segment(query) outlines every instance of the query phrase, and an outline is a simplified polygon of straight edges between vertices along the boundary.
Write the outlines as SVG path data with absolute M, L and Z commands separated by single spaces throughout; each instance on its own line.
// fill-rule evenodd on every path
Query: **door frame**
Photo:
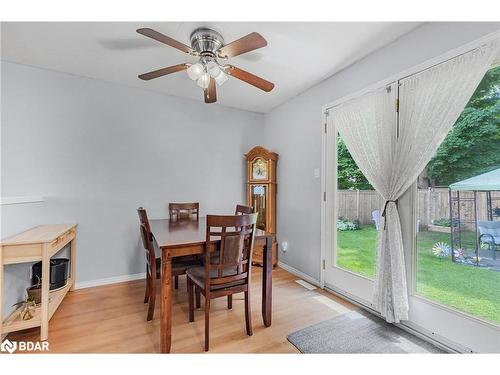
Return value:
M 320 281 L 321 287 L 324 287 L 324 271 L 323 264 L 326 255 L 325 232 L 327 230 L 325 220 L 326 220 L 327 202 L 323 199 L 324 195 L 331 189 L 331 183 L 329 184 L 326 177 L 326 160 L 327 156 L 326 149 L 326 136 L 325 127 L 327 122 L 327 118 L 326 114 L 328 109 L 364 94 L 378 87 L 389 84 L 392 82 L 397 81 L 426 69 L 474 49 L 480 45 L 488 42 L 500 37 L 500 30 L 496 31 L 479 38 L 427 60 L 422 63 L 409 68 L 380 81 L 373 83 L 362 89 L 339 98 L 322 106 L 321 120 L 320 129 L 322 142 L 321 169 L 321 227 L 320 231 L 321 243 L 320 270 Z
M 331 180 L 336 179 L 336 175 L 332 178 L 333 173 L 328 176 L 327 163 L 328 153 L 327 146 L 327 134 L 325 130 L 327 125 L 327 110 L 333 107 L 362 95 L 377 88 L 400 80 L 472 50 L 495 39 L 500 37 L 500 30 L 498 30 L 453 49 L 387 78 L 370 85 L 358 91 L 342 97 L 327 104 L 322 107 L 322 121 L 321 125 L 322 143 L 321 178 L 321 235 L 320 280 L 321 287 L 325 289 L 325 265 L 327 257 L 328 233 L 328 226 L 327 213 L 332 207 L 332 197 L 334 193 L 333 189 L 335 185 Z M 455 319 L 465 321 L 467 325 L 464 329 L 469 333 L 474 332 L 477 327 L 486 325 L 496 331 L 498 326 L 440 304 L 415 295 L 414 290 L 414 276 L 416 260 L 416 255 L 414 250 L 415 228 L 415 195 L 413 191 L 415 184 L 410 189 L 401 198 L 403 211 L 400 215 L 405 249 L 405 256 L 407 268 L 407 284 L 411 310 L 417 310 L 428 309 L 441 316 L 438 320 Z M 460 352 L 478 351 L 474 348 L 470 349 L 459 336 L 450 338 L 446 332 L 442 332 L 434 327 L 423 328 L 418 319 L 412 319 L 412 314 L 410 310 L 410 321 L 403 325 L 409 329 L 442 343 Z M 339 293 L 368 309 L 373 310 L 371 305 L 366 302 L 339 290 Z

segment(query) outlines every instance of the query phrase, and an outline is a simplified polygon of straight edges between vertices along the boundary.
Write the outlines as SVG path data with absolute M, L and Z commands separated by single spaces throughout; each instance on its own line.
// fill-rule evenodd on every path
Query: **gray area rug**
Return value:
M 305 353 L 420 353 L 446 353 L 439 348 L 365 311 L 360 310 L 347 313 L 292 333 L 287 338 L 300 352 Z

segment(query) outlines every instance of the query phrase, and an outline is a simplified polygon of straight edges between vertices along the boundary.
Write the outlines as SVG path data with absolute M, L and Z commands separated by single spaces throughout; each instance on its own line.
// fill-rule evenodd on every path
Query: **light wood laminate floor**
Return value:
M 159 297 L 157 303 L 154 320 L 150 322 L 146 322 L 147 304 L 143 304 L 145 280 L 128 282 L 78 290 L 68 294 L 50 322 L 49 331 L 50 353 L 153 353 L 159 351 Z M 286 337 L 289 333 L 354 309 L 355 306 L 331 294 L 318 289 L 311 291 L 296 283 L 297 277 L 278 267 L 273 272 L 273 308 L 272 327 L 265 328 L 262 322 L 261 309 L 261 268 L 254 266 L 252 276 L 252 304 L 253 336 L 249 337 L 245 332 L 244 307 L 243 294 L 233 296 L 233 310 L 227 310 L 225 297 L 212 301 L 210 319 L 210 353 L 298 353 L 297 349 L 287 341 Z M 174 290 L 173 296 L 174 300 L 172 323 L 172 353 L 203 353 L 204 331 L 203 296 L 201 309 L 196 310 L 194 323 L 188 323 L 188 308 L 185 276 L 180 276 L 179 290 Z M 39 329 L 9 334 L 8 339 L 17 340 L 39 341 Z

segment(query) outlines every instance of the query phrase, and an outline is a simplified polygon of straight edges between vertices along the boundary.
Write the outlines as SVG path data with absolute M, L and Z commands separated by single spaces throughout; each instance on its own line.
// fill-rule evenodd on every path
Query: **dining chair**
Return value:
M 169 217 L 170 221 L 174 221 L 194 220 L 199 221 L 199 202 L 181 203 L 176 203 L 170 202 L 168 206 L 169 210 Z M 183 260 L 194 263 L 201 264 L 201 261 L 198 255 L 188 256 L 182 257 L 182 261 Z M 178 285 L 179 275 L 174 276 L 174 288 L 178 290 Z M 199 308 L 199 303 L 197 305 Z
M 193 202 L 191 203 L 169 203 L 169 216 L 170 220 L 174 220 L 191 219 L 199 220 L 199 202 Z
M 245 301 L 245 311 L 246 331 L 248 335 L 252 335 L 251 311 L 250 298 L 251 266 L 252 255 L 257 217 L 257 212 L 247 215 L 222 216 L 216 215 L 207 215 L 206 220 L 205 265 L 203 266 L 189 268 L 186 272 L 188 285 L 189 315 L 189 321 L 194 322 L 194 292 L 197 287 L 205 298 L 205 351 L 209 351 L 209 315 L 211 299 L 227 296 L 243 292 Z M 219 250 L 220 254 L 216 259 L 210 254 L 215 242 L 220 242 Z
M 156 257 L 154 246 L 154 240 L 146 210 L 140 206 L 137 210 L 139 216 L 141 236 L 145 253 L 146 263 L 146 288 L 144 300 L 144 303 L 149 303 L 148 310 L 147 321 L 153 320 L 156 296 L 156 279 L 159 279 L 161 275 L 161 258 Z M 193 262 L 183 259 L 178 259 L 174 258 L 172 262 L 172 276 L 177 277 L 180 275 L 185 274 L 187 269 L 191 266 L 195 266 L 200 264 L 200 261 Z
M 241 215 L 248 214 L 252 214 L 254 211 L 253 207 L 237 204 L 235 210 L 235 215 Z M 232 309 L 232 295 L 228 295 L 227 298 L 227 305 L 228 309 Z
M 235 215 L 248 214 L 250 214 L 254 212 L 253 207 L 237 204 L 235 210 Z

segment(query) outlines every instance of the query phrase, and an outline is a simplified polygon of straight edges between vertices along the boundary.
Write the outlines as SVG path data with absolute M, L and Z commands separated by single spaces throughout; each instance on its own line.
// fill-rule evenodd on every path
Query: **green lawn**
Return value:
M 449 259 L 440 259 L 433 255 L 431 250 L 433 245 L 440 241 L 450 243 L 449 234 L 423 231 L 418 234 L 417 248 L 418 252 L 417 261 L 417 283 L 416 288 L 417 294 L 493 322 L 500 323 L 500 272 L 454 263 Z M 353 231 L 338 231 L 338 254 L 337 262 L 338 266 L 368 277 L 373 278 L 375 273 L 375 256 L 376 232 L 374 226 L 366 225 L 359 230 Z

